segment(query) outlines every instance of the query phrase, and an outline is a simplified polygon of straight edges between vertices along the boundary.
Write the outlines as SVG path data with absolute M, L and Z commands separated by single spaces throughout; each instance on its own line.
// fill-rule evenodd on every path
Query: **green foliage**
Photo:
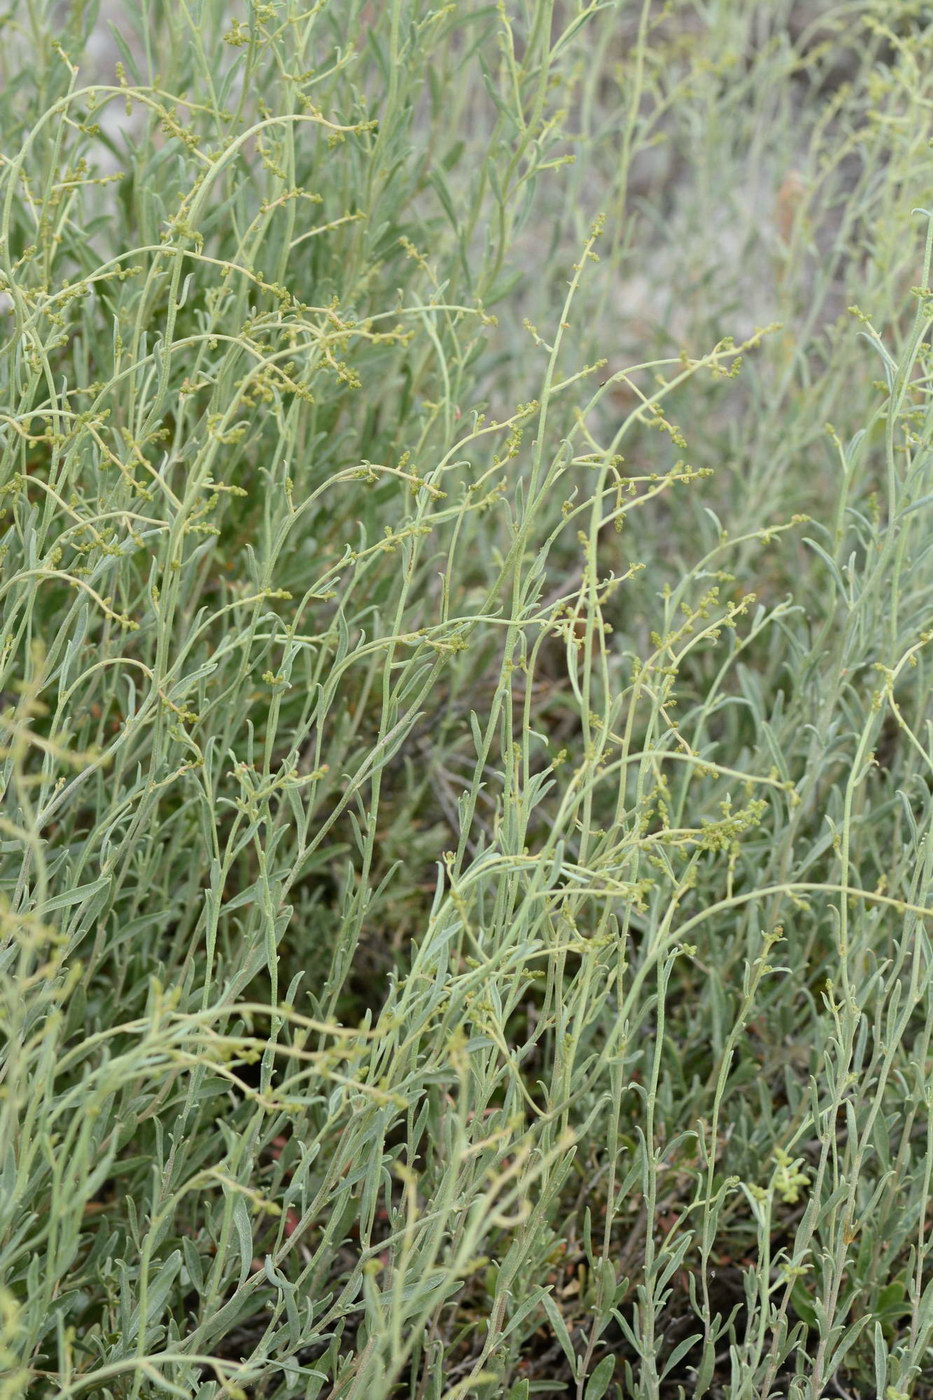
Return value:
M 933 1395 L 933 983 L 931 442 L 933 34 L 928 6 L 900 0 L 829 4 L 726 0 L 242 1 L 110 5 L 113 72 L 92 68 L 106 30 L 101 0 L 6 2 L 0 17 L 0 765 L 0 1008 L 5 1040 L 0 1109 L 0 1397 L 480 1400 L 554 1393 L 583 1400 Z

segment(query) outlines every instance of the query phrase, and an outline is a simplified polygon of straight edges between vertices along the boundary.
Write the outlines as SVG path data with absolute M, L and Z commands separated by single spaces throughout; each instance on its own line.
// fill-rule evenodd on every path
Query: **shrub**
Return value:
M 282 0 L 117 6 L 108 55 L 98 3 L 4 7 L 0 248 L 3 772 L 2 877 L 4 1067 L 0 1397 L 337 1397 L 726 1396 L 933 1395 L 931 874 L 930 213 L 931 33 L 925 6 L 744 4 Z

